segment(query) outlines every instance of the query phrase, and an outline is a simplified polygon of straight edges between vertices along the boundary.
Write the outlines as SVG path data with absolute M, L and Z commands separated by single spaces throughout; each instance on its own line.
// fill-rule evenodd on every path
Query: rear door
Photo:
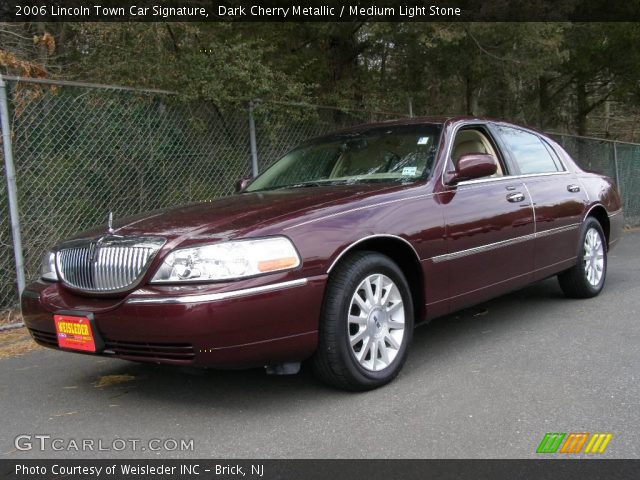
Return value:
M 535 230 L 534 265 L 534 279 L 541 279 L 571 266 L 575 263 L 580 224 L 586 198 L 581 185 L 575 174 L 567 169 L 548 141 L 533 132 L 506 125 L 500 125 L 496 127 L 510 152 L 512 162 L 519 171 L 520 175 L 533 202 L 536 224 Z
M 446 261 L 449 277 L 451 308 L 458 309 L 530 283 L 533 264 L 533 240 L 534 226 L 532 202 L 523 181 L 511 175 L 511 170 L 495 139 L 487 127 L 476 127 L 490 141 L 493 151 L 476 152 L 495 154 L 501 166 L 501 175 L 461 182 L 445 194 L 446 203 L 445 210 L 446 234 L 449 254 L 438 257 L 435 261 Z M 449 170 L 454 168 L 456 158 L 449 158 Z M 456 150 L 454 143 L 451 153 Z

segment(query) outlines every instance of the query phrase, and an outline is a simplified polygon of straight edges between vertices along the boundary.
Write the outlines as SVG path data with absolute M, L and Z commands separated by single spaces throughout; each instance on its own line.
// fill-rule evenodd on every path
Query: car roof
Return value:
M 379 127 L 412 125 L 429 124 L 443 124 L 448 121 L 462 117 L 432 116 L 424 117 L 402 118 L 398 118 L 387 120 L 360 124 L 343 128 L 330 133 L 336 134 L 356 132 Z
M 399 118 L 382 121 L 360 124 L 336 130 L 315 138 L 317 139 L 332 135 L 337 135 L 351 133 L 356 133 L 376 128 L 383 128 L 387 126 L 402 126 L 435 124 L 439 125 L 464 121 L 492 122 L 500 124 L 510 125 L 532 131 L 544 136 L 549 137 L 546 133 L 540 131 L 533 127 L 518 124 L 505 120 L 487 117 L 460 115 L 453 115 L 449 116 L 427 116 Z

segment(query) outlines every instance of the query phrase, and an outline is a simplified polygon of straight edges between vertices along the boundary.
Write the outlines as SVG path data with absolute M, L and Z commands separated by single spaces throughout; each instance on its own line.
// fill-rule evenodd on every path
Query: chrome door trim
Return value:
M 457 186 L 461 186 L 493 182 L 501 180 L 515 180 L 538 177 L 552 176 L 563 175 L 567 175 L 571 173 L 567 171 L 562 171 L 560 172 L 553 172 L 532 174 L 514 175 L 508 175 L 496 177 L 483 178 L 470 180 L 466 180 L 458 183 Z
M 500 248 L 535 239 L 577 229 L 580 227 L 581 223 L 576 223 L 569 225 L 550 229 L 509 239 L 454 252 L 431 257 L 430 260 L 436 263 L 455 259 Z
M 431 257 L 431 260 L 435 263 L 451 260 L 475 254 L 480 253 L 515 244 L 534 239 L 536 234 L 534 233 L 496 242 L 454 252 Z
M 471 180 L 467 180 L 457 183 L 457 186 L 461 186 L 472 185 L 477 184 L 490 183 L 502 180 L 508 180 L 506 179 L 512 180 L 516 178 L 515 176 L 506 176 L 502 176 L 485 178 Z
M 536 233 L 536 238 L 548 236 L 558 233 L 561 233 L 578 229 L 582 223 L 576 223 L 560 227 L 558 227 L 542 231 Z

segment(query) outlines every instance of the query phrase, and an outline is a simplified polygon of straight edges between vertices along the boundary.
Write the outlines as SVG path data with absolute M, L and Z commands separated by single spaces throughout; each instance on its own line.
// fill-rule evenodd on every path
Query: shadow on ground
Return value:
M 354 394 L 331 389 L 315 379 L 308 365 L 304 364 L 300 374 L 291 376 L 267 376 L 262 369 L 240 370 L 220 370 L 133 363 L 108 359 L 96 360 L 105 364 L 100 378 L 96 378 L 94 369 L 69 371 L 69 381 L 81 385 L 106 383 L 107 387 L 95 387 L 92 394 L 116 399 L 126 395 L 129 401 L 144 401 L 150 399 L 170 403 L 175 402 L 186 406 L 198 404 L 218 407 L 226 409 L 245 408 L 250 402 L 254 408 L 270 409 L 285 397 L 303 399 L 310 399 L 319 394 L 341 396 Z M 397 381 L 410 380 L 417 372 L 421 377 L 429 374 L 423 370 L 435 368 L 479 341 L 489 332 L 493 335 L 523 327 L 518 323 L 525 321 L 532 324 L 527 328 L 535 329 L 535 320 L 516 314 L 522 309 L 535 309 L 540 303 L 569 302 L 562 294 L 555 280 L 550 279 L 485 303 L 435 320 L 416 329 L 409 359 Z M 110 382 L 101 378 L 111 376 L 133 376 L 125 382 Z

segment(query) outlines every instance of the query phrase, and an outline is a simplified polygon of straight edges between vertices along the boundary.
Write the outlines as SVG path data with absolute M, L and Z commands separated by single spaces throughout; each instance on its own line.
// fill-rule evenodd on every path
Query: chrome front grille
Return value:
M 99 292 L 106 293 L 122 291 L 136 284 L 145 272 L 154 256 L 164 243 L 164 239 L 150 238 L 108 236 L 95 240 L 74 241 L 61 246 L 56 255 L 58 272 L 63 282 L 73 288 L 89 292 Z

